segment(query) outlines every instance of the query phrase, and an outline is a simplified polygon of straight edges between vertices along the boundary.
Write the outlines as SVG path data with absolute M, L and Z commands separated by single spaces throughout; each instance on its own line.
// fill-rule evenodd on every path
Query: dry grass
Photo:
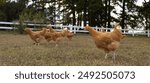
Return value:
M 40 46 L 34 46 L 32 42 L 28 35 L 25 35 L 15 34 L 11 32 L 7 33 L 9 32 L 0 31 L 0 64 L 1 66 L 5 65 L 10 66 L 35 66 L 33 65 L 40 66 L 68 66 L 66 65 L 73 66 L 112 66 L 116 65 L 123 66 L 149 66 L 150 64 L 150 38 L 144 37 L 127 37 L 121 42 L 121 46 L 120 47 L 117 51 L 117 55 L 116 60 L 113 64 L 112 59 L 112 54 L 109 54 L 109 57 L 106 59 L 104 59 L 104 55 L 105 55 L 103 51 L 96 48 L 95 44 L 93 43 L 92 38 L 88 35 L 90 34 L 77 34 L 73 39 L 73 41 L 69 41 L 66 39 L 63 40 L 58 47 L 54 47 L 56 43 L 52 42 L 48 43 L 44 40 L 42 42 Z

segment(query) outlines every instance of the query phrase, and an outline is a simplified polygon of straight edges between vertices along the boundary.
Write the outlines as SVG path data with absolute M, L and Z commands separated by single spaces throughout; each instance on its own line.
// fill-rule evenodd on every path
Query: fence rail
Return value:
M 81 26 L 77 26 L 65 25 L 49 25 L 55 28 L 54 29 L 58 30 L 56 31 L 60 31 L 64 28 L 67 28 L 72 32 L 76 34 L 76 33 L 81 32 L 79 33 L 89 32 L 83 29 L 85 28 Z M 150 37 L 150 30 L 144 30 L 130 29 L 122 29 L 123 34 L 135 36 L 138 35 L 144 35 L 148 37 Z M 5 30 L 10 29 L 10 30 L 13 29 L 17 29 L 11 25 L 19 25 L 19 23 L 15 22 L 0 22 L 0 29 L 7 29 Z M 98 27 L 92 27 L 96 30 L 99 31 L 103 32 L 101 31 L 109 32 L 113 30 L 112 28 L 108 28 Z M 48 26 L 45 24 L 33 24 L 29 23 L 25 25 L 32 26 L 37 26 L 35 27 L 39 26 L 37 27 L 42 26 Z M 9 26 L 6 26 L 7 25 Z

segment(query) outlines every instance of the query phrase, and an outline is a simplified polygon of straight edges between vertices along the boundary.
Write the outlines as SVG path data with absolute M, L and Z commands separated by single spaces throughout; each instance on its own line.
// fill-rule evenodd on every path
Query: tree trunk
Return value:
M 53 9 L 54 7 L 53 12 L 54 16 L 53 19 L 53 23 L 51 23 L 55 25 L 56 23 L 56 10 L 55 5 L 56 7 L 56 1 L 54 0 L 54 4 Z
M 75 11 L 75 7 L 73 7 L 73 25 L 76 25 L 76 20 Z
M 148 21 L 147 16 L 145 17 L 146 21 L 145 24 L 146 22 L 146 30 L 148 30 Z
M 126 4 L 125 0 L 123 0 L 123 8 L 122 15 L 122 19 L 121 24 L 123 30 L 124 28 L 124 26 L 125 22 L 124 24 L 125 20 L 125 2 Z
M 75 10 L 75 0 L 72 0 L 72 8 L 73 20 L 73 25 L 76 25 L 76 21 Z
M 82 18 L 82 13 L 78 13 L 78 18 L 77 19 L 78 23 L 77 21 L 77 26 L 81 26 L 81 20 L 82 22 L 81 16 Z
M 84 11 L 83 18 L 84 26 L 86 26 L 86 24 L 87 18 L 86 20 L 87 16 L 87 13 L 86 15 L 87 11 L 87 0 L 85 0 L 84 4 L 84 8 L 83 13 Z
M 105 0 L 105 26 L 103 27 L 107 27 L 107 11 L 108 5 L 107 4 L 107 0 Z
M 109 4 L 108 9 L 108 28 L 111 28 L 110 21 L 111 23 L 111 13 L 110 4 L 110 0 L 109 0 L 108 4 L 109 2 L 108 6 Z

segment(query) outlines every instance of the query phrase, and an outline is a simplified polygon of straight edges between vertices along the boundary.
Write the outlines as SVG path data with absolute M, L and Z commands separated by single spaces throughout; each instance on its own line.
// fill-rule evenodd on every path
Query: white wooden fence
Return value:
M 65 25 L 67 26 L 63 25 L 64 26 L 60 25 L 49 25 L 53 27 L 55 27 L 53 28 L 57 31 L 62 31 L 63 28 L 67 28 L 72 32 L 76 34 L 76 33 L 81 32 L 79 33 L 89 32 L 83 29 L 85 28 L 81 26 L 77 26 Z M 122 29 L 123 34 L 135 36 L 138 35 L 147 35 L 145 36 L 150 37 L 150 30 L 142 30 L 128 29 Z M 15 29 L 17 28 L 11 25 L 17 25 L 20 23 L 14 22 L 0 22 L 0 29 L 4 29 L 8 30 L 11 29 L 9 30 L 14 29 Z M 102 31 L 107 32 L 112 31 L 112 28 L 107 28 L 97 27 L 93 27 L 94 29 L 98 31 Z M 45 24 L 41 24 L 43 25 L 39 24 L 26 24 L 29 26 L 48 26 Z M 5 25 L 10 25 L 8 26 L 3 26 Z

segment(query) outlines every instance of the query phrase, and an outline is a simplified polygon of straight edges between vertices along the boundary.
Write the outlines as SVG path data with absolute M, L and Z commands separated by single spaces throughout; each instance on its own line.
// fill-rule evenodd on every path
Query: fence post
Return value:
M 74 28 L 74 34 L 76 34 L 76 27 L 75 26 L 71 26 Z
M 69 25 L 70 31 L 73 32 L 73 29 L 71 25 Z
M 124 35 L 125 33 L 125 31 L 127 30 L 123 29 Z
M 150 30 L 148 28 L 147 32 L 148 30 L 148 37 L 150 37 Z
M 97 26 L 95 27 L 96 31 L 98 31 L 97 28 Z
M 132 29 L 132 36 L 134 36 L 134 29 Z
M 106 26 L 106 32 L 108 32 L 108 28 Z
M 102 32 L 102 26 L 100 29 L 100 32 Z

